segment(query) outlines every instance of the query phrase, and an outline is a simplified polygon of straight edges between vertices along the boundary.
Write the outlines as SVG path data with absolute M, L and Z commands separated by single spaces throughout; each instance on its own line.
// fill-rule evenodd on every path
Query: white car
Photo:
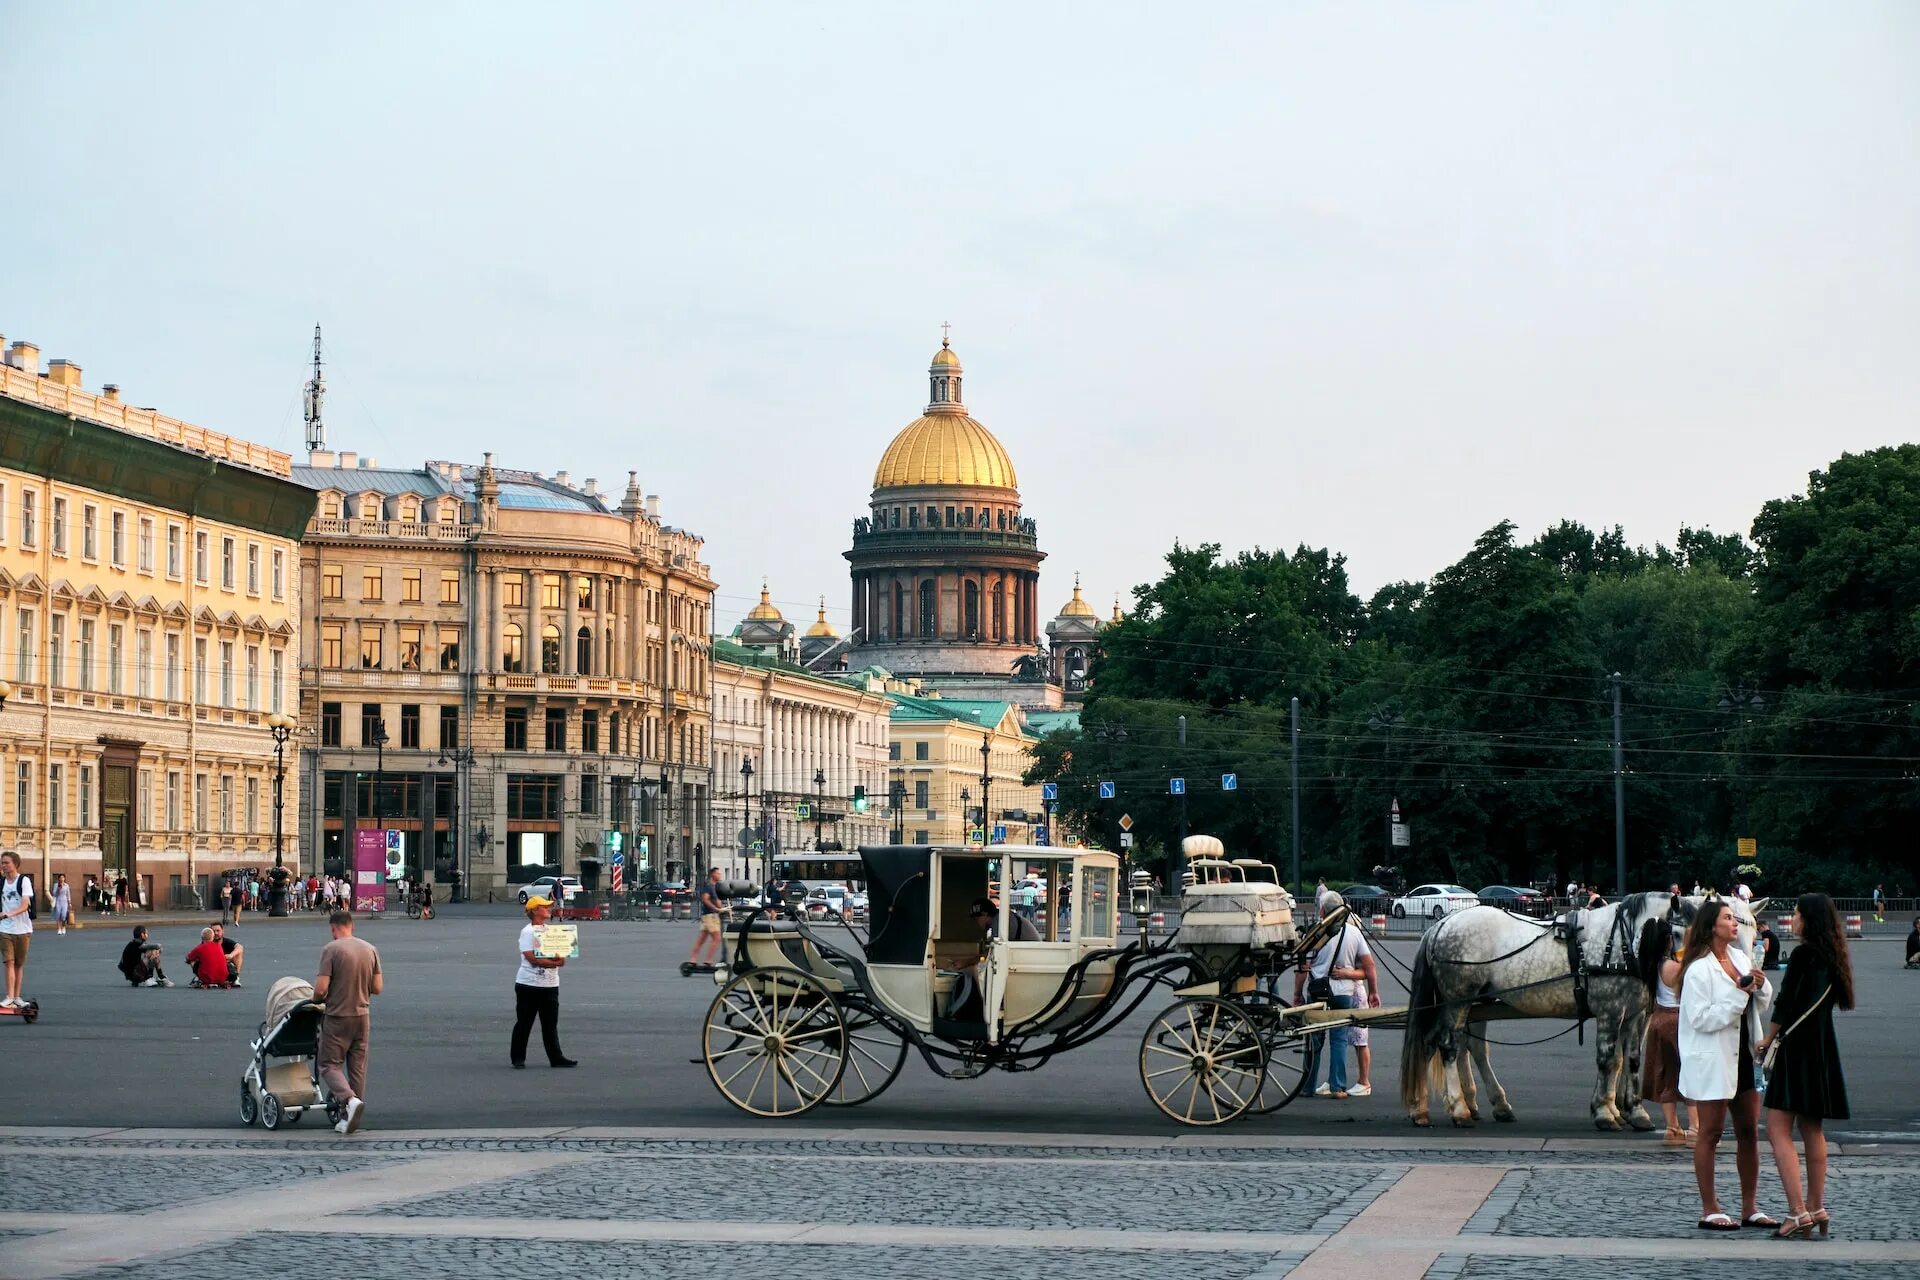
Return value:
M 841 918 L 864 915 L 867 904 L 866 895 L 856 890 L 850 891 L 841 885 L 827 885 L 814 888 L 808 892 L 804 901 L 804 908 L 809 915 Z
M 1473 891 L 1459 885 L 1443 884 L 1427 884 L 1416 887 L 1404 896 L 1394 899 L 1391 908 L 1391 915 L 1397 919 L 1411 917 L 1439 917 L 1477 905 L 1480 899 Z
M 530 897 L 536 894 L 550 898 L 563 907 L 574 894 L 582 891 L 581 882 L 577 876 L 563 875 L 542 877 L 522 887 L 518 894 L 518 902 L 523 908 Z

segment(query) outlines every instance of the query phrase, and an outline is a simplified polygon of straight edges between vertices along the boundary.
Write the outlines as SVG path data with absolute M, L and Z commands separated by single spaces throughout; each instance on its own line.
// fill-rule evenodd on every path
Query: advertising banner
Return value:
M 383 912 L 386 906 L 387 884 L 387 834 L 382 829 L 359 829 L 354 832 L 352 875 L 352 910 L 357 913 Z

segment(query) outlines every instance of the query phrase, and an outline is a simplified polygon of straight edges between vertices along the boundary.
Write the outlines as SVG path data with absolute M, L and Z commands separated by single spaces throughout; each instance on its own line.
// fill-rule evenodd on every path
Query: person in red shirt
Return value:
M 196 986 L 225 986 L 228 981 L 228 964 L 226 955 L 219 943 L 214 940 L 213 929 L 207 928 L 202 931 L 200 943 L 186 954 L 186 961 L 194 975 Z

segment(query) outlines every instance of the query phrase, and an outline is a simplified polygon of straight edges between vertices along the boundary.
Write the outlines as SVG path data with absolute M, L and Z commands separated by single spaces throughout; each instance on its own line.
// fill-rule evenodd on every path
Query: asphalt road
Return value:
M 369 920 L 360 931 L 382 951 L 388 990 L 375 1001 L 368 1128 L 507 1128 L 524 1125 L 758 1126 L 723 1100 L 698 1064 L 701 1021 L 716 989 L 708 977 L 682 979 L 676 971 L 694 936 L 690 923 L 583 923 L 581 958 L 563 972 L 561 1035 L 581 1069 L 556 1072 L 542 1065 L 536 1036 L 529 1069 L 513 1072 L 506 1063 L 519 914 L 503 906 L 446 909 L 437 921 Z M 200 1127 L 237 1125 L 238 1083 L 274 977 L 311 974 L 327 928 L 318 916 L 283 922 L 249 922 L 234 931 L 248 948 L 245 990 L 193 991 L 182 958 L 198 929 L 156 925 L 177 988 L 132 990 L 113 967 L 129 930 L 103 922 L 60 937 L 42 928 L 32 947 L 26 988 L 43 1006 L 36 1025 L 0 1019 L 0 1063 L 17 1124 Z M 877 1101 L 853 1110 L 823 1109 L 781 1125 L 800 1130 L 952 1128 L 1045 1133 L 1167 1134 L 1180 1129 L 1153 1110 L 1138 1077 L 1139 1040 L 1148 1017 L 1169 1002 L 1156 997 L 1125 1027 L 1034 1072 L 947 1082 L 911 1056 L 900 1080 Z M 1854 1118 L 1833 1131 L 1863 1140 L 1920 1141 L 1920 1114 L 1912 1067 L 1920 972 L 1903 972 L 1897 942 L 1855 945 L 1861 1008 L 1838 1019 Z M 1538 1045 L 1496 1048 L 1495 1061 L 1520 1117 L 1515 1125 L 1483 1126 L 1489 1135 L 1575 1136 L 1593 1133 L 1585 1111 L 1593 1079 L 1593 1042 L 1566 1035 Z M 1237 1122 L 1235 1134 L 1404 1135 L 1411 1131 L 1397 1097 L 1399 1032 L 1374 1032 L 1374 1098 L 1338 1103 L 1301 1099 L 1275 1115 Z M 1496 1024 L 1493 1036 L 1516 1043 L 1554 1034 L 1567 1023 Z M 1413 943 L 1394 942 L 1387 949 L 1410 960 Z M 1388 982 L 1382 1000 L 1394 1004 L 1400 993 Z

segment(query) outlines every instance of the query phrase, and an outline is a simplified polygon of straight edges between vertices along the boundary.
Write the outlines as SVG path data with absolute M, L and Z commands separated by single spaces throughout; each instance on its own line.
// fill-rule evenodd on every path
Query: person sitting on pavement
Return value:
M 211 927 L 214 941 L 219 944 L 227 962 L 226 984 L 237 989 L 242 986 L 240 978 L 244 963 L 244 946 L 226 934 L 224 926 L 216 923 Z
M 193 986 L 203 988 L 222 987 L 230 985 L 228 979 L 229 964 L 226 955 L 215 938 L 215 928 L 203 928 L 200 943 L 187 953 L 186 960 L 194 976 Z
M 1912 928 L 1906 940 L 1905 949 L 1905 964 L 1907 968 L 1920 968 L 1920 918 L 1916 918 L 1913 922 Z
M 131 940 L 123 949 L 118 968 L 131 984 L 137 987 L 172 987 L 173 983 L 165 977 L 160 965 L 162 946 L 149 940 L 146 926 L 133 926 Z

